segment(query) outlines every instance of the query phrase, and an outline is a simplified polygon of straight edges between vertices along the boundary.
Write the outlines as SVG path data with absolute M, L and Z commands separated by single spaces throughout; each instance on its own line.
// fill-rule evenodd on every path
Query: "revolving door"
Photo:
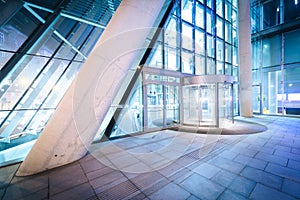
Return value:
M 199 126 L 225 127 L 227 125 L 233 123 L 233 103 L 232 99 L 233 91 L 233 77 L 224 75 L 207 75 L 205 76 L 194 76 L 183 78 L 182 96 L 182 121 L 184 125 Z

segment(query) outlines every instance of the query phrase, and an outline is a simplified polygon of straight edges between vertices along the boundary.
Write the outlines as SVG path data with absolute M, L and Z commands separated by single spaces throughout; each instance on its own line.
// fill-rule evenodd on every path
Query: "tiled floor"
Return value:
M 78 161 L 68 165 L 36 175 L 27 177 L 19 177 L 13 176 L 19 165 L 8 166 L 0 169 L 0 194 L 3 199 L 111 199 L 227 199 L 300 199 L 300 118 L 294 118 L 263 116 L 256 116 L 250 119 L 239 118 L 267 126 L 268 130 L 260 133 L 245 135 L 236 135 L 204 134 L 197 134 L 172 131 L 168 130 L 127 138 L 92 145 L 89 155 Z

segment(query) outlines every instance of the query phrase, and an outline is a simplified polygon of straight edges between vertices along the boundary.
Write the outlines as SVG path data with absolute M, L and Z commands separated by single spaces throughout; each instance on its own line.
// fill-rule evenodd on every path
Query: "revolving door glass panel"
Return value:
M 216 126 L 216 109 L 215 111 L 216 103 L 216 84 L 202 84 L 200 85 L 195 85 L 183 86 L 183 123 L 188 125 L 205 126 Z
M 191 76 L 183 78 L 182 95 L 183 125 L 202 126 L 224 127 L 233 123 L 233 77 L 225 75 L 206 75 L 204 76 Z
M 219 115 L 219 127 L 225 127 L 233 122 L 233 88 L 231 83 L 218 83 L 218 96 L 219 112 L 218 117 Z

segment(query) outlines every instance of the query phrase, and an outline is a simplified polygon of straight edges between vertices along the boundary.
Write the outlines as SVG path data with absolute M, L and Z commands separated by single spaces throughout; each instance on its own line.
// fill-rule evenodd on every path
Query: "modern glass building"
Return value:
M 252 43 L 252 52 L 253 56 L 252 63 L 253 89 L 253 107 L 255 113 L 279 115 L 300 115 L 300 57 L 299 53 L 300 31 L 300 2 L 293 0 L 289 1 L 285 0 L 261 1 L 252 1 L 251 7 Z
M 106 136 L 112 138 L 133 133 L 157 130 L 170 127 L 186 125 L 199 126 L 214 126 L 221 127 L 225 120 L 232 121 L 233 115 L 238 113 L 238 103 L 237 86 L 232 84 L 238 80 L 238 63 L 237 12 L 237 1 L 213 1 L 183 0 L 174 2 L 173 7 L 163 23 L 152 49 L 142 66 L 143 68 L 136 80 L 135 86 L 127 89 L 131 91 L 127 99 L 119 104 L 122 108 L 117 108 L 118 112 L 113 117 L 108 126 L 104 125 Z M 120 105 L 125 105 L 125 109 Z M 191 80 L 194 76 L 198 77 Z
M 185 126 L 223 127 L 232 122 L 235 115 L 239 115 L 240 106 L 239 73 L 239 50 L 238 0 L 171 0 L 161 12 L 158 25 L 155 29 L 155 33 L 146 39 L 149 44 L 137 64 L 130 67 L 116 95 L 111 102 L 104 119 L 99 125 L 94 141 L 121 137 L 169 128 Z M 55 112 L 81 67 L 87 60 L 120 4 L 122 0 L 79 0 L 47 1 L 31 0 L 25 1 L 14 0 L 10 1 L 1 1 L 0 36 L 0 166 L 15 162 L 22 161 L 41 134 Z M 299 41 L 299 9 L 298 1 L 287 1 L 252 1 L 251 9 L 252 42 L 253 112 L 263 114 L 274 114 L 297 115 L 300 111 L 300 73 L 298 49 L 295 41 Z

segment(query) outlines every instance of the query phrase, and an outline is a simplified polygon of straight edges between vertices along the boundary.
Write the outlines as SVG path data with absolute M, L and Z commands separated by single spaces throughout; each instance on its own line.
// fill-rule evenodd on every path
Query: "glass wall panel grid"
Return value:
M 163 53 L 163 58 L 165 63 L 161 64 L 166 67 L 165 68 L 170 70 L 179 71 L 180 69 L 180 49 L 181 39 L 179 21 L 177 17 L 173 17 L 171 16 L 166 23 L 165 28 L 165 30 L 161 31 L 164 33 L 163 48 L 164 48 Z
M 205 10 L 204 6 L 197 1 L 196 4 L 195 22 L 196 26 L 197 26 L 203 29 L 205 28 Z
M 206 9 L 206 32 L 211 33 L 209 34 L 214 34 L 215 26 L 215 16 L 212 10 L 208 9 Z
M 194 28 L 191 26 L 183 22 L 182 23 L 182 47 L 183 49 L 193 51 L 194 49 Z
M 194 20 L 193 19 L 194 11 L 193 13 L 194 9 L 194 0 L 181 0 L 181 15 L 182 19 L 192 24 Z
M 230 22 L 232 21 L 232 6 L 230 2 L 229 1 L 225 1 L 225 19 Z
M 260 84 L 262 88 L 262 94 L 260 99 L 262 106 L 262 113 L 265 114 L 288 115 L 300 115 L 299 108 L 300 102 L 298 86 L 300 56 L 296 53 L 298 46 L 296 44 L 299 40 L 299 29 L 287 32 L 284 29 L 280 34 L 269 36 L 265 35 L 264 38 L 258 38 L 256 37 L 252 43 L 253 57 L 259 60 L 258 62 L 253 62 L 252 71 L 253 77 L 253 85 Z
M 224 38 L 224 22 L 221 18 L 217 17 L 216 28 L 216 32 L 218 37 L 220 38 Z
M 237 47 L 237 38 L 236 29 L 233 35 L 232 33 L 232 19 L 236 17 L 237 8 L 232 8 L 231 1 L 206 2 L 207 4 L 211 4 L 211 6 L 205 6 L 202 1 L 194 0 L 183 0 L 181 1 L 176 1 L 176 5 L 180 2 L 181 6 L 170 17 L 165 27 L 167 28 L 166 33 L 176 30 L 182 34 L 180 38 L 178 34 L 172 34 L 177 36 L 176 39 L 171 40 L 167 37 L 165 37 L 165 42 L 163 46 L 164 62 L 163 66 L 167 69 L 179 70 L 180 65 L 180 71 L 186 73 L 214 74 L 217 73 L 228 74 L 232 72 L 230 68 L 231 64 L 235 64 L 237 67 L 237 50 L 229 46 L 234 45 Z M 202 66 L 196 66 L 200 63 L 203 63 L 203 59 L 198 56 L 200 55 L 204 55 L 205 70 L 202 70 Z M 181 20 L 176 21 L 174 16 L 181 16 L 182 16 Z M 182 47 L 177 49 L 170 47 L 173 40 L 173 46 Z M 186 65 L 192 66 L 196 69 L 191 69 Z M 225 70 L 225 65 L 224 60 L 226 63 L 226 73 Z M 183 60 L 181 59 L 187 57 L 188 59 Z M 218 70 L 214 69 L 218 66 Z M 218 11 L 214 8 L 219 8 Z M 234 35 L 234 40 L 231 39 Z M 217 38 L 222 39 L 217 41 Z M 215 61 L 218 60 L 218 65 Z M 233 56 L 235 60 L 233 61 Z
M 217 15 L 219 15 L 221 17 L 225 16 L 224 15 L 224 0 L 216 0 L 216 11 Z
M 184 50 L 184 48 L 181 52 L 181 69 L 183 70 L 180 70 L 184 73 L 190 74 L 194 74 L 195 65 L 194 62 L 195 64 L 194 57 L 194 53 L 192 51 Z
M 259 32 L 261 29 L 261 15 L 262 7 L 259 5 L 251 5 L 251 32 L 254 33 Z
M 203 55 L 205 55 L 205 32 L 201 30 L 195 29 L 195 53 Z

